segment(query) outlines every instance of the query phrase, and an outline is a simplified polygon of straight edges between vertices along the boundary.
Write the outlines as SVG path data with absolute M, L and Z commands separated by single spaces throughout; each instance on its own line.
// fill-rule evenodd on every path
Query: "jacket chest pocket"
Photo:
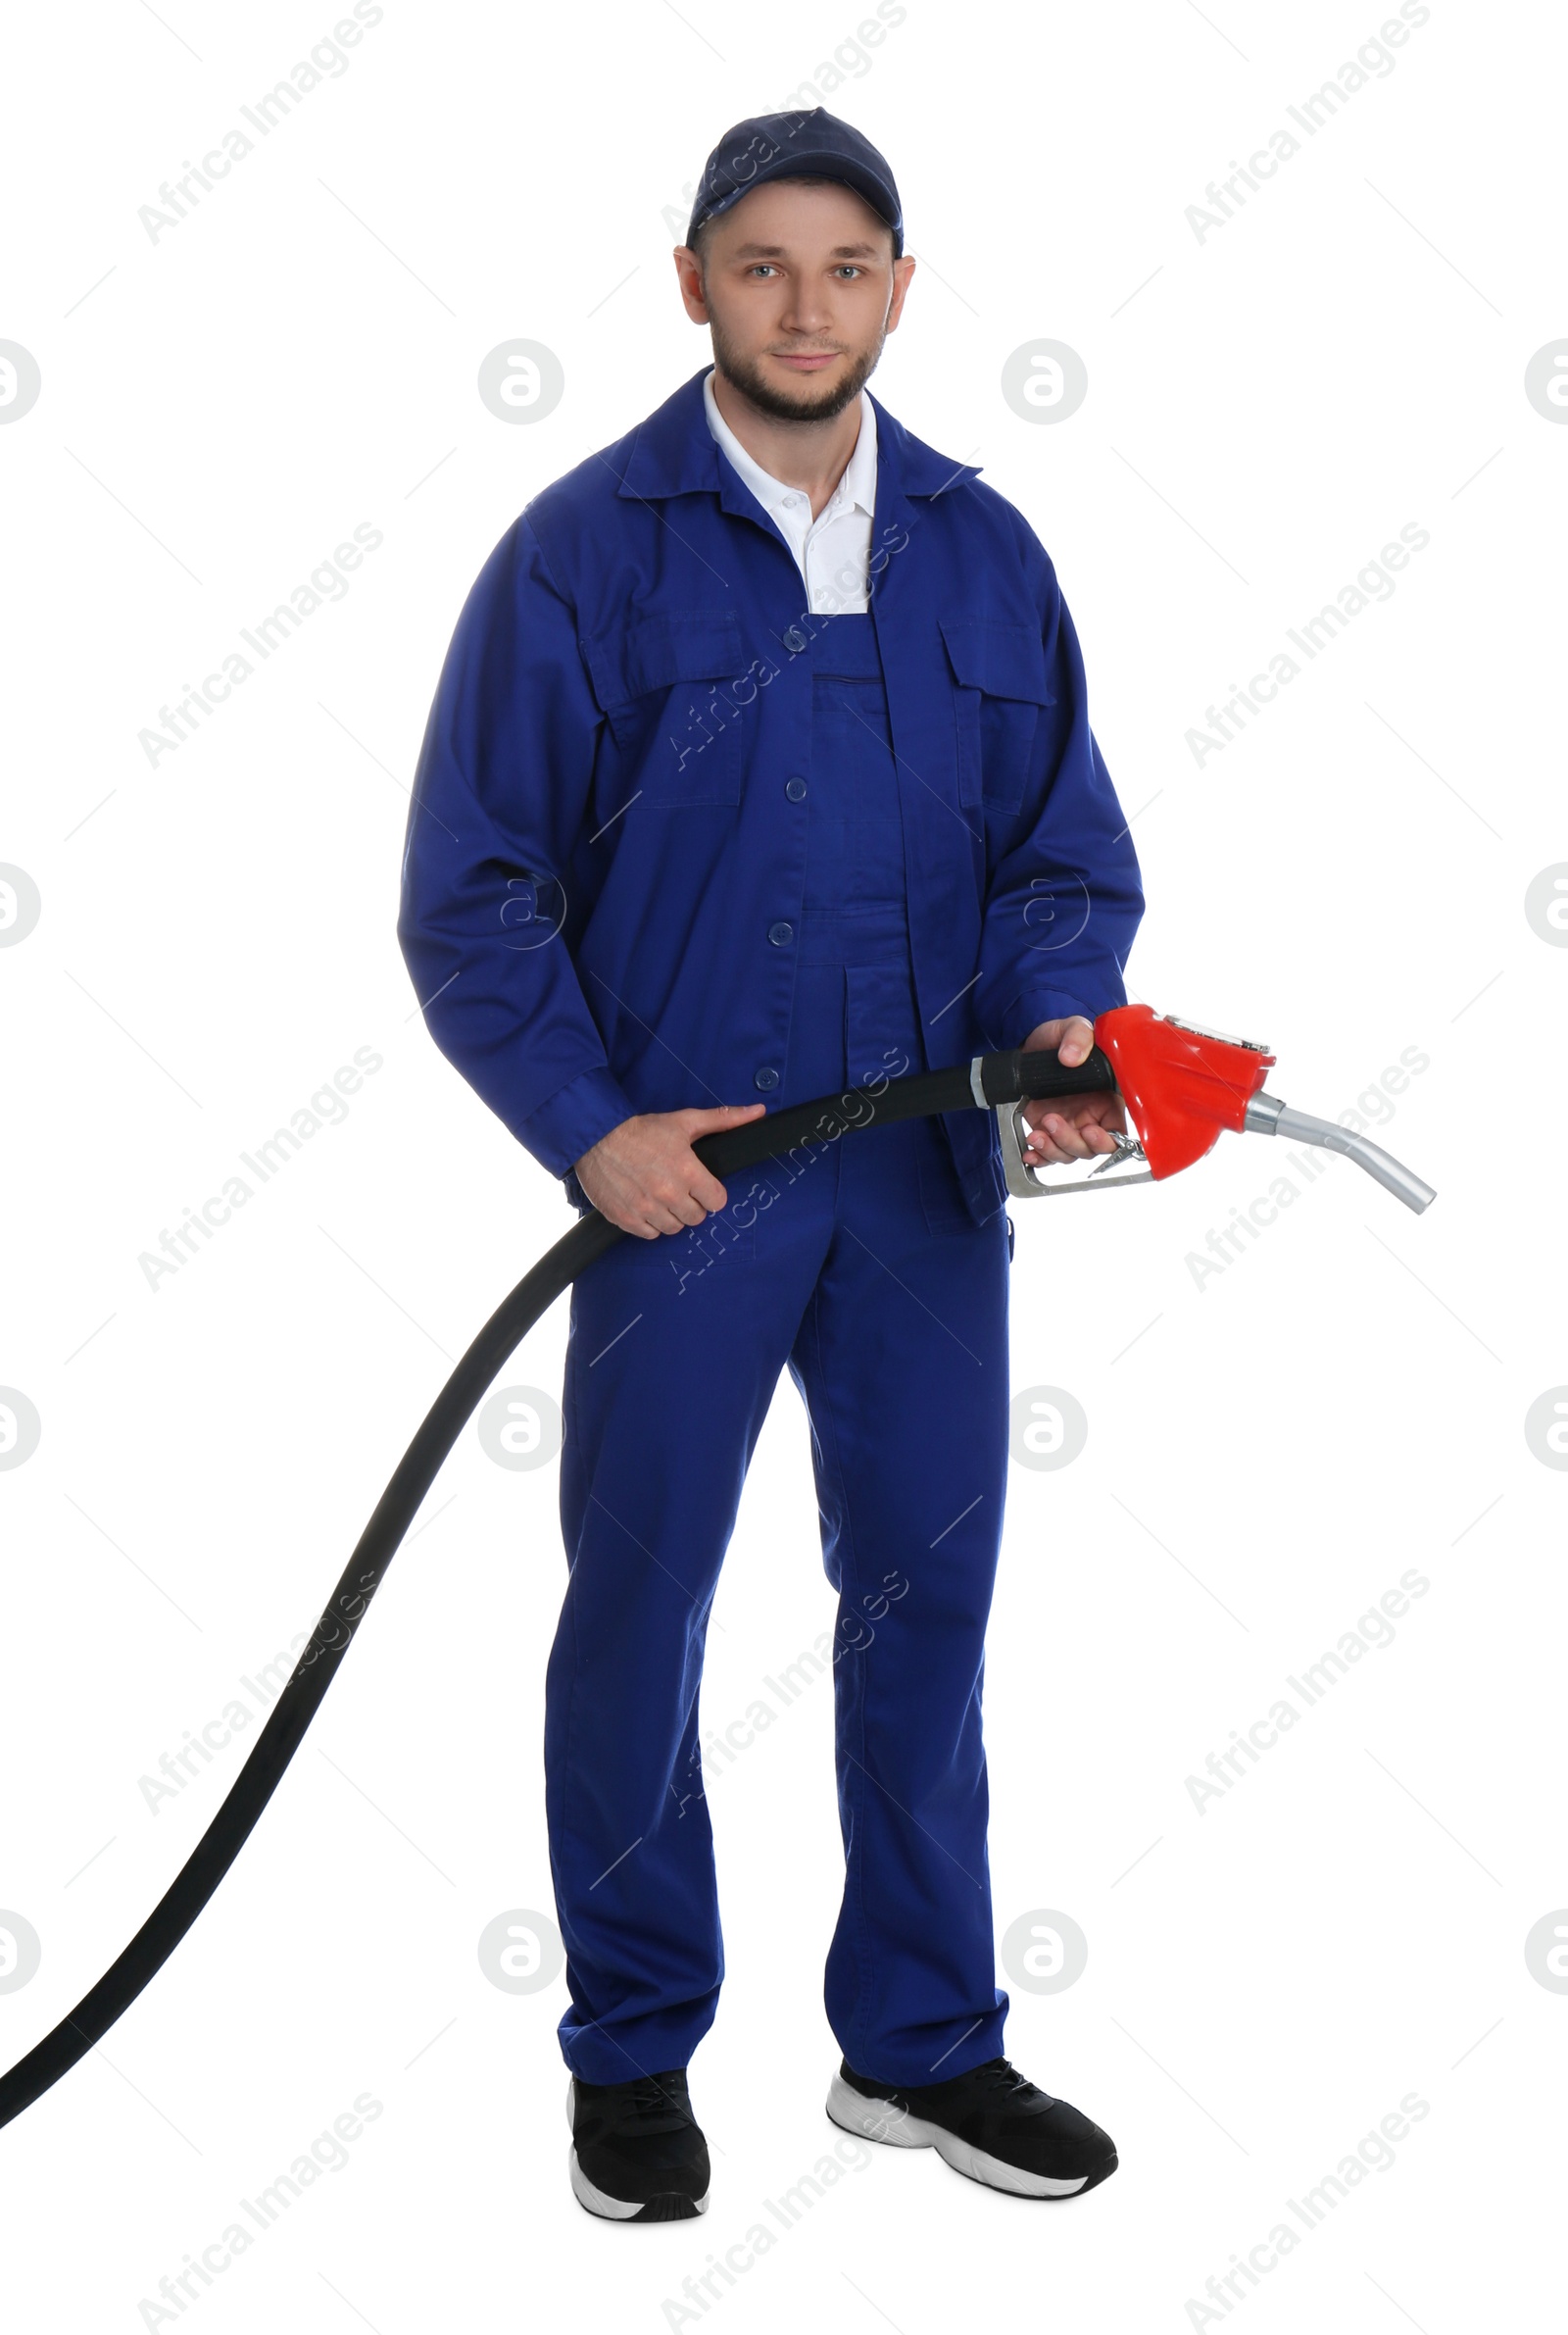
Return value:
M 1054 706 L 1042 637 L 1035 626 L 992 620 L 940 618 L 939 621 L 954 673 L 960 806 L 1016 812 L 1020 807 L 1042 709 Z
M 649 807 L 739 804 L 742 790 L 741 721 L 758 693 L 758 675 L 744 655 L 734 614 L 673 610 L 641 617 L 581 643 L 595 695 L 627 771 L 628 789 Z

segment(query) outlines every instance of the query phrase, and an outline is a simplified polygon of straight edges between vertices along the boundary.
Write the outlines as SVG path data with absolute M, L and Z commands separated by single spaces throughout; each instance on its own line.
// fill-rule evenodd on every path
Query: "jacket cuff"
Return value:
M 557 1177 L 564 1177 L 581 1156 L 615 1126 L 635 1115 L 635 1108 L 608 1068 L 594 1068 L 570 1079 L 516 1125 L 514 1132 L 534 1157 Z
M 1046 1021 L 1079 1014 L 1093 1024 L 1101 1008 L 1095 1008 L 1063 992 L 1048 989 L 1023 992 L 1009 1003 L 1002 1018 L 1000 1050 L 1018 1048 L 1037 1026 Z

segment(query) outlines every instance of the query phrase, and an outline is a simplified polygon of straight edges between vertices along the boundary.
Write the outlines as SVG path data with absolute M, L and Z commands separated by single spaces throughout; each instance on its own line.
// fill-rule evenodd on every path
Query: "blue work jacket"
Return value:
M 425 729 L 407 828 L 397 934 L 433 1041 L 523 1145 L 585 1207 L 572 1163 L 630 1115 L 764 1099 L 781 1085 L 790 1032 L 795 957 L 775 936 L 800 921 L 806 875 L 802 775 L 809 765 L 813 618 L 791 548 L 710 435 L 701 389 L 706 364 L 637 426 L 534 496 L 486 560 L 458 621 Z M 1125 1003 L 1122 971 L 1144 904 L 1129 827 L 1090 729 L 1080 648 L 1050 559 L 1021 513 L 966 466 L 934 451 L 874 401 L 879 442 L 869 594 L 897 756 L 910 945 L 927 1068 L 1019 1044 L 1041 1020 Z M 967 1206 L 981 1223 L 1006 1200 L 993 1113 L 973 1110 L 943 1118 Z

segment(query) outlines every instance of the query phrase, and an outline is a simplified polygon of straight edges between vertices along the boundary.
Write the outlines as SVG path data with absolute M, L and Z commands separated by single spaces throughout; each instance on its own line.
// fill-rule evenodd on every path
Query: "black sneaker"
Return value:
M 1000 2056 L 947 2082 L 915 2087 L 894 2087 L 855 2073 L 846 2060 L 832 2081 L 826 2110 L 833 2122 L 858 2135 L 904 2148 L 934 2147 L 947 2163 L 970 2178 L 1012 2195 L 1055 2199 L 1076 2195 L 1098 2184 L 1117 2168 L 1117 2154 L 1108 2135 L 1069 2104 L 1049 2097 Z
M 569 2169 L 572 2189 L 580 2205 L 595 2215 L 626 2221 L 657 2222 L 690 2218 L 706 2211 L 709 2202 L 710 2162 L 706 2140 L 692 2113 L 684 2067 L 619 2084 L 592 2084 L 572 2076 L 568 2086 L 567 2111 L 573 2136 Z

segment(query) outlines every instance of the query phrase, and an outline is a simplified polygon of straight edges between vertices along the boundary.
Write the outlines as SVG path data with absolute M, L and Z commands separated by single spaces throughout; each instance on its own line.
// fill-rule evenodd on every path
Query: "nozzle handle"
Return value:
M 1016 1049 L 976 1057 L 971 1070 L 988 1106 L 1062 1097 L 1090 1091 L 1115 1091 L 1117 1081 L 1113 1064 L 1099 1047 L 1093 1047 L 1081 1065 L 1063 1066 L 1055 1049 Z

